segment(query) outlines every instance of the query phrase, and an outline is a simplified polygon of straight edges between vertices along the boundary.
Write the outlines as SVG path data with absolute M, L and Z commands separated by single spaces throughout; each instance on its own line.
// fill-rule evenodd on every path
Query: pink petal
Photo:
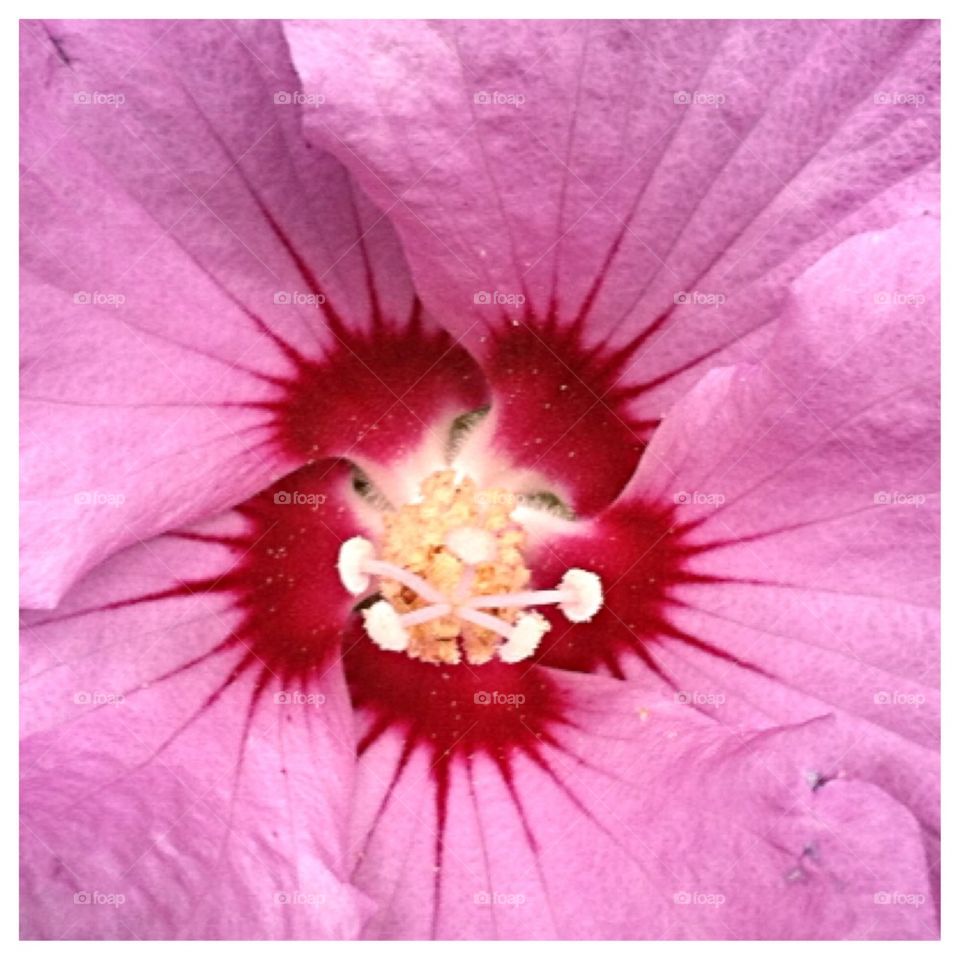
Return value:
M 299 137 L 299 106 L 279 101 L 298 89 L 281 33 L 274 23 L 80 22 L 23 26 L 24 507 L 23 524 L 24 601 L 51 607 L 74 579 L 116 549 L 239 502 L 307 460 L 346 451 L 389 459 L 431 427 L 438 392 L 459 412 L 484 402 L 473 365 L 424 319 L 393 232 L 332 158 L 307 149 Z
M 545 544 L 538 572 L 545 583 L 554 583 L 566 567 L 592 565 L 605 580 L 605 606 L 590 625 L 559 624 L 541 654 L 544 663 L 578 669 L 608 668 L 623 675 L 661 674 L 690 703 L 732 724 L 796 723 L 832 711 L 854 739 L 844 769 L 877 782 L 915 812 L 934 841 L 938 823 L 938 494 L 937 224 L 923 220 L 848 240 L 801 278 L 773 348 L 760 364 L 714 370 L 669 413 L 623 499 L 576 537 L 556 536 Z
M 546 686 L 566 710 L 561 721 L 539 714 L 536 699 L 513 707 L 462 705 L 471 720 L 485 709 L 532 746 L 492 755 L 469 744 L 444 755 L 427 743 L 411 751 L 409 740 L 395 731 L 383 734 L 361 761 L 355 838 L 361 854 L 356 882 L 378 901 L 378 910 L 363 932 L 369 938 L 682 938 L 936 938 L 935 918 L 918 825 L 907 811 L 874 785 L 840 775 L 845 743 L 829 718 L 763 732 L 732 732 L 654 692 L 619 682 L 534 668 L 529 689 Z M 423 781 L 435 784 L 425 802 Z M 448 732 L 437 728 L 438 744 Z
M 518 462 L 539 470 L 583 512 L 592 512 L 612 500 L 636 465 L 640 449 L 669 405 L 713 363 L 759 356 L 788 281 L 845 237 L 922 213 L 936 203 L 938 27 L 914 21 L 800 22 L 341 22 L 288 24 L 285 28 L 305 90 L 326 97 L 325 107 L 304 117 L 307 134 L 340 158 L 396 225 L 410 256 L 416 284 L 429 309 L 479 356 L 493 384 L 497 447 Z
M 324 476 L 300 474 L 296 491 L 310 506 L 267 496 L 189 533 L 172 534 L 122 552 L 85 579 L 51 616 L 29 615 L 23 643 L 23 936 L 30 938 L 341 938 L 354 936 L 369 906 L 350 883 L 346 828 L 355 769 L 353 720 L 337 656 L 339 625 L 353 601 L 337 584 L 334 566 L 349 488 L 347 468 L 326 466 Z M 283 586 L 279 558 L 293 553 L 314 568 L 300 588 L 301 604 L 286 604 L 283 617 L 270 614 L 275 592 Z M 262 513 L 271 509 L 290 514 L 282 537 L 260 529 Z M 294 540 L 307 512 L 317 520 L 319 533 Z M 256 534 L 260 560 L 275 567 L 251 566 L 250 533 Z

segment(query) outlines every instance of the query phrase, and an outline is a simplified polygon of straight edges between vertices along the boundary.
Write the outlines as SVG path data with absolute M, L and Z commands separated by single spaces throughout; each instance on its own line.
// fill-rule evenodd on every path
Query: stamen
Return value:
M 515 663 L 527 658 L 535 651 L 542 637 L 550 628 L 550 624 L 538 612 L 520 614 L 515 624 L 510 624 L 498 618 L 467 607 L 459 607 L 455 612 L 459 618 L 496 633 L 507 641 L 498 648 L 498 654 L 504 662 Z
M 498 654 L 501 660 L 507 663 L 514 663 L 519 662 L 531 656 L 535 651 L 545 633 L 550 629 L 550 624 L 539 614 L 534 612 L 524 614 L 519 617 L 508 641 L 499 647 Z
M 462 603 L 469 598 L 470 592 L 476 579 L 476 572 L 475 567 L 465 564 L 461 576 L 453 595 L 453 601 L 457 604 Z
M 483 595 L 471 597 L 465 604 L 473 609 L 514 607 L 523 607 L 539 605 L 558 604 L 569 599 L 568 595 L 565 591 L 559 589 Z
M 451 530 L 446 534 L 444 542 L 448 549 L 463 562 L 470 565 L 492 562 L 497 557 L 497 540 L 491 532 L 480 528 L 464 526 Z
M 425 599 L 432 603 L 439 604 L 447 602 L 447 598 L 422 577 L 406 569 L 382 560 L 369 560 L 364 563 L 363 568 L 364 572 L 397 581 L 417 593 Z
M 383 650 L 399 652 L 405 650 L 409 644 L 410 637 L 403 625 L 400 616 L 390 603 L 380 600 L 362 611 L 363 620 L 366 631 L 375 644 Z
M 439 603 L 418 609 L 400 616 L 400 620 L 405 627 L 413 626 L 429 622 L 432 620 L 449 615 L 453 609 L 452 605 L 448 603 Z
M 408 648 L 410 636 L 406 629 L 450 614 L 452 607 L 448 604 L 434 604 L 400 616 L 388 601 L 380 600 L 363 611 L 364 625 L 369 636 L 381 649 L 400 652 Z
M 514 626 L 499 618 L 465 606 L 457 607 L 456 615 L 462 620 L 491 631 L 506 639 L 510 639 Z
M 599 577 L 594 573 L 571 567 L 564 576 L 556 589 L 482 595 L 470 598 L 465 604 L 474 609 L 493 608 L 524 607 L 551 604 L 557 604 L 568 619 L 574 622 L 586 622 L 594 616 L 602 604 L 602 586 Z
M 340 548 L 337 567 L 343 585 L 351 594 L 358 595 L 368 590 L 371 576 L 378 576 L 390 578 L 408 587 L 432 603 L 446 603 L 446 597 L 423 578 L 399 566 L 375 559 L 375 551 L 372 543 L 359 535 L 344 542 Z
M 603 603 L 602 585 L 597 574 L 576 568 L 568 570 L 554 590 L 526 590 L 532 576 L 524 561 L 525 532 L 513 514 L 516 498 L 504 489 L 478 490 L 472 480 L 451 469 L 433 473 L 423 481 L 419 499 L 383 514 L 383 535 L 377 549 L 364 537 L 353 537 L 342 544 L 336 565 L 345 588 L 355 595 L 371 592 L 371 578 L 379 578 L 379 597 L 361 612 L 366 630 L 375 644 L 384 650 L 405 651 L 409 657 L 436 664 L 485 663 L 498 655 L 505 663 L 515 663 L 532 656 L 551 623 L 542 615 L 523 608 L 555 603 L 570 621 L 590 621 Z
M 560 609 L 571 622 L 587 622 L 598 612 L 603 603 L 603 593 L 601 579 L 596 573 L 576 568 L 570 568 L 561 580 L 560 589 L 567 594 L 568 598 L 560 603 Z
M 342 544 L 338 555 L 337 568 L 342 583 L 350 594 L 359 595 L 368 589 L 371 577 L 363 572 L 363 566 L 366 561 L 374 557 L 375 551 L 373 544 L 361 536 L 356 536 L 349 539 Z

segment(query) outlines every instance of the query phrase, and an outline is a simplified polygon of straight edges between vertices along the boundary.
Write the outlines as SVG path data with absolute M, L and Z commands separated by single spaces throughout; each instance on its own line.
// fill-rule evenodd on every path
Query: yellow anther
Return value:
M 417 574 L 447 597 L 455 597 L 467 564 L 449 547 L 450 535 L 464 528 L 489 533 L 493 546 L 493 559 L 474 564 L 469 594 L 510 593 L 525 588 L 531 577 L 523 559 L 524 531 L 510 516 L 514 498 L 504 490 L 480 490 L 468 476 L 458 479 L 455 470 L 435 471 L 420 484 L 421 499 L 384 514 L 384 535 L 380 552 L 382 559 Z M 462 654 L 473 665 L 491 660 L 503 639 L 489 630 L 461 621 L 453 615 L 410 626 L 407 653 L 412 657 L 434 663 L 458 663 Z M 381 593 L 401 615 L 421 608 L 428 602 L 397 582 L 386 579 L 381 582 Z M 519 614 L 514 607 L 488 611 L 512 625 Z M 451 541 L 456 547 L 458 538 L 455 534 Z

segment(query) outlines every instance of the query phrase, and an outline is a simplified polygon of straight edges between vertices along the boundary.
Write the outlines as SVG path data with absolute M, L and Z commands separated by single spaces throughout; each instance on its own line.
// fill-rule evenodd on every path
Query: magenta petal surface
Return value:
M 351 884 L 346 828 L 356 768 L 353 719 L 336 653 L 340 627 L 351 601 L 336 582 L 334 566 L 343 512 L 344 468 L 327 466 L 327 476 L 269 496 L 270 509 L 291 514 L 282 536 L 261 528 L 264 509 L 255 502 L 187 533 L 166 536 L 120 553 L 87 577 L 52 614 L 28 614 L 23 640 L 22 793 L 23 811 L 23 936 L 30 938 L 348 938 L 357 934 L 369 905 Z M 291 553 L 313 570 L 299 591 L 299 603 L 289 596 L 280 614 L 272 604 L 287 570 L 279 561 Z M 324 520 L 308 541 L 295 542 L 299 511 L 310 511 Z M 252 531 L 261 550 L 259 567 L 248 558 Z
M 27 606 L 52 606 L 75 578 L 118 548 L 239 502 L 309 459 L 355 450 L 389 459 L 403 437 L 411 444 L 430 422 L 431 399 L 441 392 L 462 409 L 482 403 L 473 372 L 444 335 L 423 332 L 422 347 L 412 360 L 398 345 L 429 326 L 414 295 L 395 235 L 334 160 L 302 143 L 296 81 L 279 26 L 268 23 L 26 22 L 22 29 L 23 395 L 23 599 Z M 447 363 L 453 370 L 442 389 L 438 384 Z
M 936 939 L 939 891 L 937 24 L 918 21 L 392 21 L 251 22 L 77 21 L 22 24 L 23 601 L 22 655 L 21 935 L 28 939 Z M 520 501 L 532 587 L 554 587 L 571 567 L 599 575 L 604 604 L 586 623 L 544 606 L 551 628 L 528 660 L 435 665 L 380 648 L 362 628 L 378 582 L 349 593 L 336 572 L 341 543 L 360 534 L 378 546 L 389 516 L 442 463 Z
M 543 663 L 575 669 L 605 669 L 626 676 L 660 675 L 685 702 L 730 723 L 798 722 L 825 712 L 835 712 L 855 738 L 844 768 L 872 779 L 914 810 L 930 836 L 932 869 L 938 817 L 938 490 L 937 223 L 923 220 L 850 239 L 800 279 L 775 343 L 761 363 L 714 370 L 667 416 L 630 487 L 614 507 L 570 538 L 554 537 L 543 550 L 540 576 L 551 584 L 567 566 L 593 566 L 604 579 L 607 602 L 592 624 L 559 624 L 539 655 Z
M 363 932 L 373 938 L 635 939 L 830 938 L 936 937 L 936 928 L 919 827 L 908 811 L 875 786 L 841 775 L 845 743 L 830 719 L 757 732 L 729 730 L 654 691 L 606 679 L 533 668 L 529 688 L 548 684 L 564 709 L 564 720 L 547 723 L 523 700 L 507 711 L 497 704 L 510 690 L 479 689 L 480 703 L 536 746 L 505 759 L 479 752 L 454 758 L 437 788 L 438 803 L 424 802 L 424 781 L 435 777 L 431 750 L 412 750 L 400 733 L 385 736 L 362 757 L 354 833 L 360 859 L 356 882 L 376 899 L 379 907 Z M 463 705 L 471 717 L 485 707 Z
M 303 117 L 308 136 L 339 157 L 397 226 L 408 250 L 417 287 L 430 311 L 467 343 L 490 372 L 495 404 L 504 410 L 497 442 L 517 459 L 559 478 L 565 465 L 578 509 L 591 513 L 618 493 L 615 453 L 631 472 L 637 449 L 675 399 L 714 363 L 758 358 L 789 281 L 848 235 L 921 214 L 936 205 L 938 27 L 920 22 L 518 22 L 380 22 L 292 23 L 284 27 L 305 89 L 326 102 Z M 591 444 L 593 473 L 582 463 Z

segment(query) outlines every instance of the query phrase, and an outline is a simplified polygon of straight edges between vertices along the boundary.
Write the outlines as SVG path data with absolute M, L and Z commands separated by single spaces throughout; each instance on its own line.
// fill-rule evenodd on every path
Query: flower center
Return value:
M 343 586 L 356 596 L 368 592 L 373 578 L 378 579 L 379 598 L 362 610 L 364 626 L 372 641 L 384 650 L 404 651 L 412 658 L 431 663 L 458 664 L 464 659 L 475 666 L 497 657 L 512 664 L 531 656 L 551 624 L 539 613 L 525 608 L 556 603 L 567 618 L 578 623 L 591 619 L 602 604 L 602 588 L 597 574 L 571 568 L 554 590 L 526 590 L 532 575 L 524 560 L 525 530 L 512 516 L 521 499 L 504 489 L 478 489 L 474 481 L 450 468 L 432 473 L 420 485 L 420 498 L 383 515 L 384 530 L 379 556 L 372 542 L 357 536 L 342 544 L 337 566 Z

